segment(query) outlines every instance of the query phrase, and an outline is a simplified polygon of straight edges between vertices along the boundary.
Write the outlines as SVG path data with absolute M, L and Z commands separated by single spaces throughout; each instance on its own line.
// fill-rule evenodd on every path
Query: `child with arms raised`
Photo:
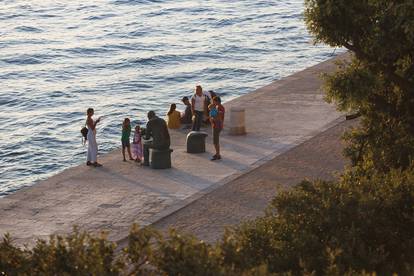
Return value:
M 125 154 L 125 149 L 127 149 L 129 157 L 130 160 L 134 160 L 132 157 L 130 146 L 130 139 L 131 129 L 130 120 L 129 118 L 125 118 L 123 122 L 122 129 L 122 138 L 121 136 L 122 147 L 123 161 L 126 161 Z

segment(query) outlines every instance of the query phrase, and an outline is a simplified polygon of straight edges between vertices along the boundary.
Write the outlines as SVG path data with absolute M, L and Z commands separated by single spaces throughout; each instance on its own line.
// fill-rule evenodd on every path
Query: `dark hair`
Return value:
M 217 96 L 217 93 L 216 93 L 212 90 L 207 91 L 210 93 L 212 99 L 213 98 Z
M 147 117 L 150 119 L 156 116 L 155 112 L 151 110 L 151 111 L 148 112 Z
M 93 108 L 88 108 L 86 114 L 87 112 L 87 115 L 95 111 L 94 110 Z
M 167 114 L 169 115 L 173 114 L 171 113 L 176 110 L 176 104 L 174 103 L 170 105 L 170 108 Z
M 123 129 L 127 128 L 126 127 L 126 123 L 129 122 L 130 124 L 130 119 L 129 118 L 125 118 L 123 122 Z
M 182 102 L 188 101 L 189 100 L 187 96 L 185 96 L 182 98 Z
M 221 103 L 221 98 L 219 96 L 215 96 L 214 98 L 213 96 L 213 101 L 217 101 L 220 105 Z

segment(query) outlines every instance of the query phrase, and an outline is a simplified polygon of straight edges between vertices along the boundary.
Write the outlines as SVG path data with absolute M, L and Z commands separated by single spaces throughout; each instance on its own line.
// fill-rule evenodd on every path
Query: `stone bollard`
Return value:
M 151 148 L 149 153 L 151 162 L 150 163 L 150 167 L 153 169 L 166 169 L 171 168 L 171 153 L 174 151 L 171 149 L 155 149 Z
M 205 151 L 205 140 L 208 135 L 207 133 L 198 131 L 191 131 L 187 136 L 186 142 L 187 150 L 188 153 L 204 153 Z
M 230 135 L 244 135 L 246 134 L 245 121 L 245 110 L 244 108 L 232 107 L 230 110 Z

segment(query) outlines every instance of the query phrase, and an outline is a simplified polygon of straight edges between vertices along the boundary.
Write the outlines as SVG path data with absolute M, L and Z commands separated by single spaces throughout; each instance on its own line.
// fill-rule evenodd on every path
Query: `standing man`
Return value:
M 163 150 L 164 149 L 169 149 L 170 145 L 170 137 L 167 125 L 164 119 L 157 117 L 154 111 L 149 111 L 147 115 L 149 120 L 146 126 L 145 139 L 148 140 L 152 137 L 154 139 L 150 142 L 144 141 L 143 145 L 144 151 L 144 164 L 142 165 L 149 166 L 149 149 L 151 148 Z
M 215 149 L 216 153 L 211 159 L 212 161 L 221 159 L 220 150 L 219 137 L 224 125 L 224 121 L 225 109 L 223 105 L 221 103 L 221 97 L 217 96 L 213 98 L 213 105 L 217 111 L 214 115 L 216 115 L 211 117 L 211 121 L 213 133 L 213 142 Z
M 203 114 L 205 114 L 207 110 L 206 107 L 206 97 L 203 93 L 201 85 L 197 85 L 195 89 L 195 94 L 192 96 L 191 101 L 191 106 L 192 114 L 194 117 L 192 129 L 192 131 L 200 131 L 200 129 L 202 122 Z

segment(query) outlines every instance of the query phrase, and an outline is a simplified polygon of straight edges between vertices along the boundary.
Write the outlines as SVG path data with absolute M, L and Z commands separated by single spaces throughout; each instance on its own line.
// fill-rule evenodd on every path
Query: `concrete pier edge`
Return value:
M 81 229 L 93 232 L 105 230 L 110 232 L 110 240 L 121 242 L 127 237 L 131 224 L 136 223 L 142 226 L 147 226 L 178 212 L 186 206 L 226 184 L 240 178 L 286 152 L 345 120 L 344 115 L 337 112 L 335 107 L 324 102 L 319 76 L 321 72 L 332 72 L 335 68 L 334 61 L 348 58 L 348 54 L 341 54 L 336 57 L 289 76 L 225 103 L 227 111 L 233 106 L 241 106 L 246 109 L 247 136 L 231 137 L 226 133 L 222 134 L 224 160 L 217 162 L 208 161 L 211 150 L 204 154 L 188 155 L 185 151 L 185 131 L 173 131 L 172 137 L 174 152 L 173 169 L 162 171 L 138 167 L 133 163 L 121 163 L 119 149 L 100 157 L 104 166 L 102 169 L 90 169 L 83 165 L 68 169 L 44 181 L 20 190 L 13 194 L 0 199 L 0 236 L 9 231 L 21 243 L 32 243 L 35 238 L 44 238 L 52 234 L 66 234 L 72 229 L 72 225 L 78 225 Z M 207 138 L 207 143 L 211 145 L 211 135 Z M 229 119 L 227 115 L 225 125 Z

